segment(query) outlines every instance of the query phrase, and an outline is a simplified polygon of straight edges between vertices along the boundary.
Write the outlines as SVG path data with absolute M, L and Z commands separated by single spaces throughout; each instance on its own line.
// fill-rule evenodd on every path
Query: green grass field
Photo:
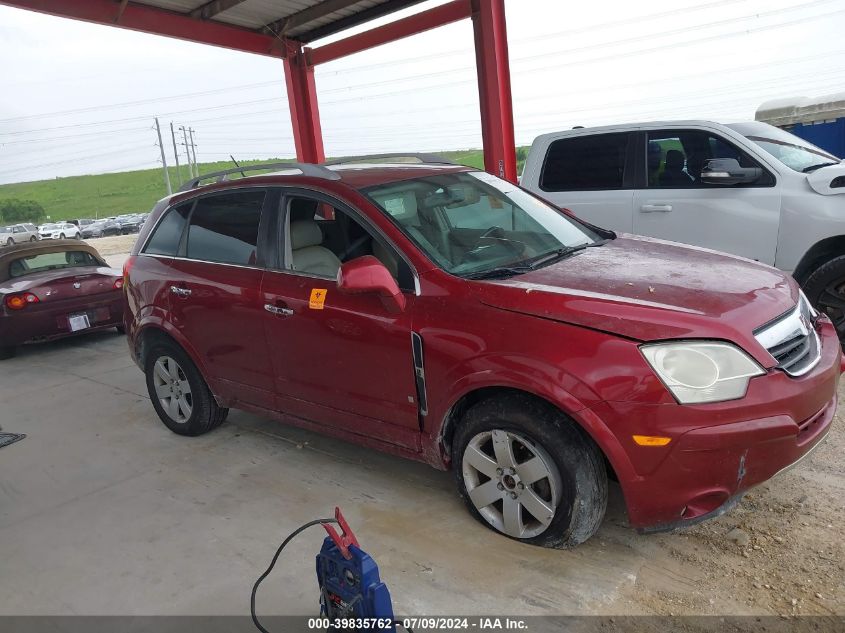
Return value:
M 138 171 L 59 178 L 48 180 L 0 185 L 0 201 L 11 198 L 37 201 L 43 206 L 51 220 L 106 217 L 127 213 L 149 211 L 157 200 L 165 196 L 166 192 L 161 168 Z M 440 152 L 441 154 L 459 163 L 478 168 L 483 167 L 483 156 L 481 150 Z M 233 167 L 231 162 L 200 163 L 199 170 L 201 174 Z M 170 168 L 170 179 L 175 190 L 180 183 L 175 168 Z M 252 161 L 242 161 L 242 164 L 276 162 L 282 159 L 263 159 Z M 187 179 L 188 173 L 186 167 L 182 166 L 182 177 Z

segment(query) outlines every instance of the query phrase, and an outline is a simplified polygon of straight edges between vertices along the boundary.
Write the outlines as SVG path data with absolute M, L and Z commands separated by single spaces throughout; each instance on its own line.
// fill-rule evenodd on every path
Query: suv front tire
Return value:
M 185 352 L 177 344 L 166 341 L 157 341 L 146 354 L 144 366 L 148 391 L 156 412 L 164 424 L 175 433 L 187 436 L 196 436 L 201 435 L 219 426 L 227 417 L 229 410 L 218 405 L 198 369 Z
M 485 400 L 469 409 L 456 432 L 453 444 L 452 462 L 459 492 L 473 516 L 486 526 L 514 539 L 541 546 L 563 549 L 573 547 L 587 540 L 596 532 L 604 517 L 607 501 L 607 474 L 602 453 L 576 424 L 552 406 L 528 396 L 509 395 Z

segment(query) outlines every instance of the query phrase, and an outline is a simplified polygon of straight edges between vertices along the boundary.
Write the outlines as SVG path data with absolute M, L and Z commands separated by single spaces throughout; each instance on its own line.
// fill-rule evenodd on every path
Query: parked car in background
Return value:
M 125 235 L 139 232 L 142 221 L 140 214 L 128 214 L 119 216 L 114 221 L 119 225 L 121 234 Z
M 81 233 L 83 238 L 87 239 L 103 237 L 117 235 L 121 234 L 121 228 L 119 224 L 113 220 L 98 220 L 84 227 Z
M 517 540 L 552 547 L 570 547 L 590 538 L 605 513 L 609 469 L 621 483 L 631 526 L 653 530 L 688 524 L 725 511 L 746 491 L 802 458 L 826 436 L 834 417 L 841 351 L 831 320 L 811 308 L 793 279 L 768 265 L 703 249 L 615 233 L 588 224 L 487 173 L 448 164 L 358 164 L 351 166 L 284 165 L 282 172 L 212 184 L 170 196 L 157 205 L 125 264 L 126 326 L 131 357 L 143 368 L 152 404 L 163 423 L 176 434 L 201 435 L 222 423 L 232 405 L 454 471 L 459 492 L 478 521 Z
M 576 129 L 542 135 L 535 140 L 526 160 L 521 185 L 559 207 L 569 208 L 584 220 L 609 228 L 724 251 L 775 266 L 794 275 L 813 305 L 831 318 L 845 343 L 845 165 L 835 156 L 787 132 L 759 121 L 726 125 L 704 121 L 675 121 Z
M 75 219 L 70 221 L 70 223 L 75 224 L 81 231 L 85 227 L 97 221 L 93 219 Z
M 68 222 L 59 222 L 42 225 L 39 230 L 40 237 L 45 240 L 50 239 L 81 239 L 81 232 L 77 226 Z
M 22 223 L 20 224 L 15 224 L 3 227 L 0 227 L 0 245 L 9 246 L 20 243 L 38 241 L 39 237 L 38 229 L 34 224 Z
M 122 293 L 123 280 L 121 271 L 110 267 L 94 248 L 89 245 L 69 240 L 52 240 L 13 246 L 0 251 L 0 360 L 13 357 L 19 345 L 110 328 L 122 329 L 123 302 Z

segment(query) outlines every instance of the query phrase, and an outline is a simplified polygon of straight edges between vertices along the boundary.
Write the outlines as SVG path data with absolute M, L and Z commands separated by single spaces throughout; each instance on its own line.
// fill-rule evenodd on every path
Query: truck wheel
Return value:
M 841 342 L 845 343 L 845 256 L 839 256 L 825 263 L 814 271 L 803 283 L 803 289 L 809 301 L 815 308 L 829 317 L 835 326 Z
M 175 433 L 188 436 L 196 436 L 206 433 L 223 423 L 229 410 L 218 406 L 207 385 L 197 368 L 184 351 L 176 345 L 165 341 L 155 343 L 146 355 L 145 365 L 146 381 L 150 397 L 157 414 L 165 425 Z
M 597 531 L 605 514 L 607 499 L 607 475 L 602 455 L 589 437 L 574 423 L 552 406 L 527 396 L 510 395 L 486 400 L 473 406 L 465 415 L 456 432 L 452 449 L 453 466 L 459 492 L 472 515 L 484 525 L 514 539 L 541 546 L 561 549 L 575 546 L 587 540 Z

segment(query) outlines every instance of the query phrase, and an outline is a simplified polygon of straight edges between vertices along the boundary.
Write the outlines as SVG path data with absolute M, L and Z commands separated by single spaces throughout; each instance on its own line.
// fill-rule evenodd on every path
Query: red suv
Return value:
M 746 491 L 801 459 L 826 436 L 835 413 L 841 349 L 830 319 L 812 309 L 791 277 L 760 263 L 699 248 L 608 231 L 588 224 L 489 173 L 429 160 L 424 164 L 282 165 L 279 172 L 227 181 L 223 172 L 212 185 L 192 187 L 160 202 L 145 225 L 125 269 L 126 325 L 131 353 L 145 373 L 152 404 L 165 426 L 182 435 L 199 435 L 216 427 L 236 407 L 454 471 L 458 488 L 475 518 L 507 536 L 544 546 L 567 547 L 586 541 L 598 528 L 605 512 L 609 476 L 620 481 L 631 525 L 645 531 L 681 526 L 725 511 Z

